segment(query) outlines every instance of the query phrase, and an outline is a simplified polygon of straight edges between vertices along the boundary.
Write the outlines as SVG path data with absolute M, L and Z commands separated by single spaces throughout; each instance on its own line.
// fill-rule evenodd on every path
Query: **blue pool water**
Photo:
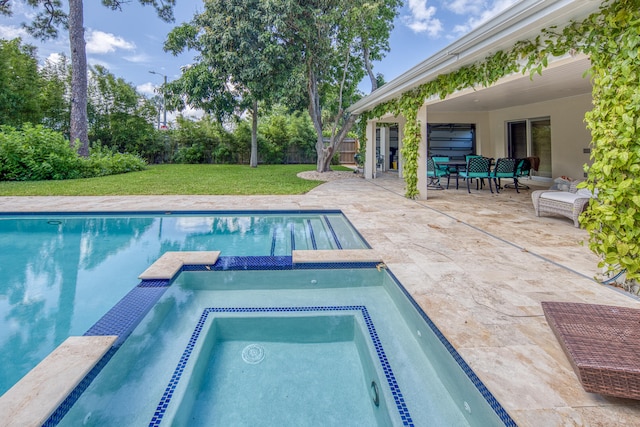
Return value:
M 138 283 L 137 277 L 166 251 L 203 251 L 220 250 L 222 256 L 290 256 L 292 249 L 358 249 L 369 247 L 341 213 L 333 212 L 268 213 L 264 212 L 204 212 L 76 214 L 0 215 L 0 395 L 8 389 L 70 335 L 82 335 Z
M 63 426 L 92 425 L 149 426 L 251 425 L 394 426 L 513 426 L 513 422 L 428 318 L 415 306 L 395 279 L 387 270 L 368 265 L 338 268 L 326 264 L 323 268 L 263 270 L 185 271 L 172 283 L 167 282 L 165 291 L 147 315 L 92 382 L 58 422 Z

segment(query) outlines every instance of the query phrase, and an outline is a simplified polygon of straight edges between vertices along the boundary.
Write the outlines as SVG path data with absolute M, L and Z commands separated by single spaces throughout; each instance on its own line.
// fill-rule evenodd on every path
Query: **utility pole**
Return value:
M 163 95 L 163 107 L 162 105 L 163 113 L 163 125 L 162 129 L 167 129 L 167 117 L 166 100 L 166 96 L 163 89 L 162 97 Z M 162 74 L 155 71 L 148 71 L 152 74 L 163 76 L 164 80 L 164 84 L 163 87 L 166 88 L 167 82 L 167 75 Z

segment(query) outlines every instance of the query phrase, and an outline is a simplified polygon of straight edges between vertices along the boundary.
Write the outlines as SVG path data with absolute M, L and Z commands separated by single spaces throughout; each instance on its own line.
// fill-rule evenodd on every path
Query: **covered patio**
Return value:
M 488 87 L 480 84 L 461 89 L 446 97 L 432 96 L 424 100 L 417 117 L 420 127 L 421 139 L 418 151 L 418 190 L 420 199 L 427 199 L 426 159 L 433 155 L 446 155 L 448 147 L 436 144 L 436 138 L 430 136 L 430 128 L 437 126 L 469 127 L 468 143 L 463 153 L 454 144 L 450 146 L 450 156 L 464 158 L 464 154 L 476 154 L 491 158 L 510 157 L 520 158 L 534 156 L 540 159 L 539 168 L 533 172 L 533 179 L 548 187 L 553 178 L 565 175 L 577 180 L 584 177 L 583 165 L 589 163 L 591 136 L 584 121 L 585 113 L 592 108 L 591 85 L 587 71 L 591 64 L 585 55 L 571 53 L 561 57 L 550 58 L 541 75 L 516 72 L 507 75 Z M 541 34 L 542 29 L 554 26 L 561 28 L 574 20 L 579 20 L 598 10 L 599 3 L 574 0 L 553 1 L 547 0 L 526 0 L 516 4 L 491 20 L 483 24 L 350 107 L 352 114 L 363 114 L 441 77 L 467 66 L 481 63 L 498 51 L 507 51 L 520 41 L 534 39 Z M 393 115 L 390 111 L 367 121 L 364 177 L 371 180 L 389 169 L 390 162 L 377 162 L 378 156 L 387 159 L 396 152 L 389 149 L 397 149 L 398 178 L 403 178 L 404 159 L 402 153 L 404 135 L 407 118 Z

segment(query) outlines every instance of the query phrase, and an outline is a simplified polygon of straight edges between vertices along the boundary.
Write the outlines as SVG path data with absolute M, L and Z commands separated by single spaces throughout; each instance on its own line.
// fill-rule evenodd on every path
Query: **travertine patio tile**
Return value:
M 455 347 L 520 426 L 589 426 L 640 425 L 640 402 L 609 398 L 584 392 L 564 353 L 546 323 L 539 305 L 540 301 L 570 301 L 639 307 L 638 300 L 592 280 L 598 274 L 597 257 L 581 241 L 588 241 L 588 235 L 565 218 L 535 217 L 529 191 L 504 191 L 496 195 L 483 190 L 469 195 L 465 189 L 429 192 L 429 201 L 406 200 L 402 181 L 391 174 L 383 174 L 373 182 L 357 179 L 327 182 L 305 195 L 291 196 L 139 196 L 115 197 L 0 197 L 0 212 L 191 210 L 224 210 L 341 209 Z

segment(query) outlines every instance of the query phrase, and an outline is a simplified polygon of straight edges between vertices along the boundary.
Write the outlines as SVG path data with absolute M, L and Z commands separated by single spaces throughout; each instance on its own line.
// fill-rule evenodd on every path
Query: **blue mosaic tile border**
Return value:
M 270 251 L 270 255 L 273 256 L 275 255 L 276 244 L 277 240 L 277 229 L 274 228 L 272 236 L 271 246 Z
M 210 313 L 245 313 L 268 312 L 316 312 L 339 311 L 360 311 L 363 317 L 373 344 L 387 380 L 390 389 L 394 398 L 395 404 L 404 426 L 414 426 L 412 419 L 383 348 L 368 312 L 365 306 L 317 306 L 313 307 L 287 307 L 229 308 L 206 308 L 203 312 L 181 357 L 150 422 L 149 426 L 159 426 L 162 421 L 172 397 L 174 391 L 178 384 L 208 317 Z
M 340 214 L 344 215 L 341 210 L 333 209 L 324 209 L 320 210 L 316 209 L 304 210 L 300 209 L 296 210 L 292 210 L 192 210 L 158 211 L 154 210 L 142 211 L 103 211 L 81 212 L 69 211 L 63 212 L 59 211 L 25 212 L 4 212 L 0 213 L 0 217 L 15 216 L 19 217 L 28 216 L 85 216 L 89 217 L 102 216 L 118 216 L 127 215 L 131 216 L 150 215 L 214 215 L 218 216 L 223 215 L 248 215 L 252 214 L 259 215 L 316 214 L 316 215 L 325 214 Z
M 87 336 L 101 336 L 114 335 L 119 337 L 101 359 L 65 399 L 43 424 L 44 427 L 54 427 L 59 423 L 124 342 L 145 316 L 157 302 L 170 284 L 170 280 L 143 280 L 128 293 L 88 330 L 82 335 Z
M 139 287 L 166 287 L 170 285 L 172 281 L 165 279 L 156 279 L 152 280 L 142 280 L 138 286 Z
M 112 346 L 101 359 L 85 377 L 80 382 L 43 424 L 42 427 L 56 427 L 59 423 L 71 408 L 82 394 L 108 362 L 116 352 L 118 349 Z
M 323 215 L 323 217 L 329 229 L 338 249 L 343 249 L 338 237 L 333 228 L 329 219 L 327 215 Z
M 119 337 L 113 345 L 117 348 L 122 344 L 144 317 L 158 301 L 167 288 L 168 280 L 165 286 L 136 286 L 126 295 L 87 331 L 84 336 L 95 336 L 116 335 Z
M 487 402 L 502 421 L 506 427 L 517 427 L 516 423 L 510 416 L 495 397 L 488 389 L 462 357 L 429 317 L 421 308 L 391 271 L 387 270 L 389 275 L 415 308 L 428 326 L 437 337 L 475 386 Z
M 312 244 L 312 246 L 313 250 L 317 250 L 317 245 L 315 237 L 315 234 L 313 229 L 312 224 L 310 219 L 307 219 L 307 228 L 308 228 Z
M 333 263 L 322 262 L 314 263 L 302 263 L 293 265 L 291 256 L 262 256 L 240 257 L 230 256 L 232 257 L 219 257 L 217 261 L 214 265 L 184 265 L 180 271 L 213 271 L 236 270 L 259 270 L 322 269 L 345 269 L 368 268 L 374 268 L 380 263 L 376 262 L 369 262 L 349 261 Z M 156 286 L 163 286 L 159 284 Z
M 292 269 L 292 256 L 227 256 L 229 257 L 220 256 L 214 265 L 183 265 L 181 271 L 212 271 L 235 270 L 287 270 Z

